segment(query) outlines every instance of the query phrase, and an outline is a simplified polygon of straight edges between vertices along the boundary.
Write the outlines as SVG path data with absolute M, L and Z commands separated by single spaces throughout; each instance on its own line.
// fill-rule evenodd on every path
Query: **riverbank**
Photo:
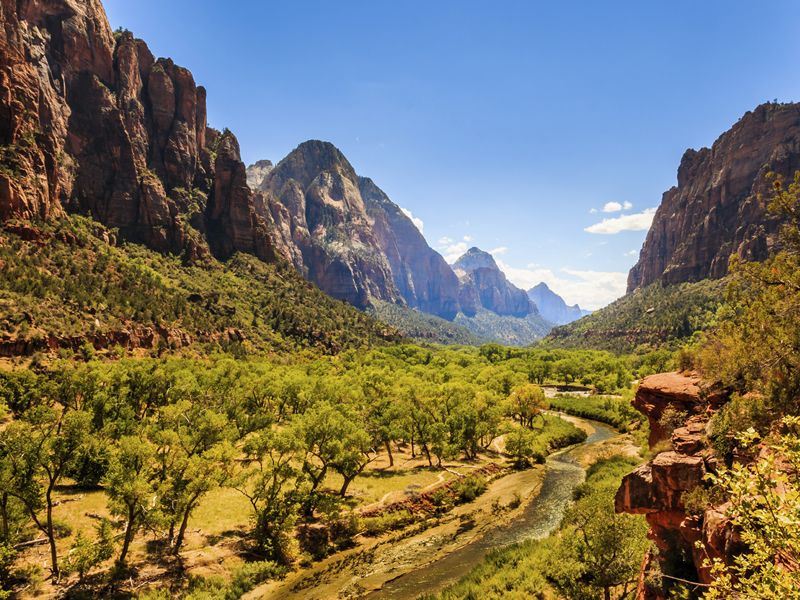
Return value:
M 445 515 L 375 539 L 359 538 L 356 547 L 330 557 L 306 569 L 290 574 L 286 579 L 269 583 L 254 590 L 246 598 L 284 599 L 359 598 L 383 598 L 412 599 L 423 593 L 434 593 L 453 583 L 475 566 L 493 549 L 528 539 L 544 537 L 557 527 L 574 488 L 583 481 L 585 468 L 593 454 L 601 456 L 629 445 L 631 453 L 636 451 L 627 437 L 603 424 L 565 415 L 560 416 L 588 433 L 586 442 L 552 454 L 546 465 L 508 474 L 491 482 L 485 493 L 471 503 L 457 507 Z

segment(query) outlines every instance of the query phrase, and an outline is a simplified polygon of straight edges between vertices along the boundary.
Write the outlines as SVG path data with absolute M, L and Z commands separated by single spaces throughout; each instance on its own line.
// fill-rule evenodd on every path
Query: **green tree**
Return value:
M 37 406 L 27 411 L 23 420 L 12 422 L 2 436 L 4 465 L 3 469 L 4 475 L 0 484 L 7 486 L 1 492 L 19 500 L 35 525 L 47 538 L 50 550 L 51 568 L 54 578 L 59 579 L 58 551 L 53 519 L 54 497 L 55 488 L 60 483 L 86 441 L 90 431 L 90 416 L 82 411 L 61 412 L 46 406 Z
M 550 560 L 547 575 L 559 593 L 572 600 L 595 600 L 600 594 L 607 600 L 613 597 L 624 597 L 630 583 L 635 579 L 648 543 L 646 535 L 647 527 L 641 518 L 631 515 L 614 513 L 613 495 L 617 485 L 602 486 L 576 501 L 566 514 L 564 520 L 567 526 L 561 533 Z
M 749 464 L 736 463 L 731 469 L 712 477 L 713 481 L 728 497 L 728 515 L 737 527 L 748 552 L 737 554 L 729 566 L 717 559 L 713 563 L 714 582 L 705 597 L 710 600 L 757 598 L 765 600 L 777 600 L 797 597 L 800 589 L 800 571 L 796 568 L 800 561 L 800 418 L 788 417 L 783 420 L 784 432 L 776 442 L 765 444 L 769 452 L 761 452 L 761 457 Z M 742 448 L 753 448 L 759 437 L 753 428 L 739 436 Z
M 505 436 L 505 449 L 508 454 L 513 457 L 517 468 L 524 468 L 529 466 L 534 462 L 543 462 L 545 454 L 543 449 L 538 441 L 535 433 L 525 428 L 519 427 L 515 427 Z
M 528 428 L 532 428 L 535 418 L 541 415 L 544 410 L 548 408 L 548 404 L 543 390 L 538 385 L 532 384 L 528 384 L 515 388 L 507 399 L 507 413 L 522 425 Z
M 232 431 L 225 416 L 203 406 L 197 402 L 183 400 L 161 409 L 152 430 L 151 437 L 157 449 L 158 477 L 161 483 L 161 501 L 164 514 L 168 515 L 169 533 L 168 538 L 173 547 L 173 553 L 178 554 L 183 544 L 189 519 L 200 500 L 211 490 L 222 485 L 230 476 L 234 462 L 235 450 L 229 440 Z
M 294 464 L 302 451 L 300 440 L 289 432 L 263 431 L 252 433 L 245 441 L 243 449 L 248 462 L 246 467 L 233 483 L 234 487 L 247 498 L 252 508 L 254 521 L 254 537 L 259 551 L 271 559 L 285 564 L 291 562 L 295 553 L 295 543 L 292 532 L 303 497 L 309 491 L 302 489 L 301 474 Z
M 120 439 L 114 450 L 104 484 L 109 500 L 109 507 L 111 514 L 124 519 L 124 529 L 123 544 L 116 563 L 121 566 L 125 566 L 132 541 L 140 528 L 147 523 L 158 523 L 160 519 L 159 488 L 158 476 L 159 470 L 155 445 L 143 435 L 139 436 L 126 436 Z

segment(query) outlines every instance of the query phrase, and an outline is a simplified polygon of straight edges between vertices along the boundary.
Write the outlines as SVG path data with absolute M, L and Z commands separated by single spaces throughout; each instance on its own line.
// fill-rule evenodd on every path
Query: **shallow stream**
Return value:
M 456 582 L 478 565 L 491 550 L 530 539 L 540 539 L 548 536 L 557 528 L 572 497 L 573 490 L 585 480 L 585 471 L 577 462 L 575 455 L 578 448 L 602 442 L 619 434 L 613 428 L 598 422 L 572 418 L 590 425 L 594 430 L 582 444 L 556 452 L 548 457 L 546 463 L 547 469 L 539 495 L 530 503 L 519 517 L 510 522 L 490 531 L 485 535 L 437 561 L 405 574 L 385 584 L 382 589 L 366 596 L 375 599 L 412 600 L 425 593 L 435 593 Z

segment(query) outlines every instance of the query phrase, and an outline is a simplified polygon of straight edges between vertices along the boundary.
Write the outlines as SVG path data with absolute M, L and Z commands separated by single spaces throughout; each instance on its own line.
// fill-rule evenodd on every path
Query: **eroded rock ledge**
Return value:
M 703 512 L 692 513 L 686 508 L 685 495 L 703 484 L 706 473 L 715 472 L 718 466 L 717 458 L 708 444 L 707 428 L 710 417 L 728 400 L 725 392 L 708 386 L 695 374 L 665 373 L 646 377 L 640 384 L 633 405 L 648 418 L 650 425 L 650 448 L 661 447 L 668 440 L 667 449 L 624 478 L 615 498 L 615 511 L 644 515 L 650 527 L 650 535 L 658 549 L 657 556 L 646 556 L 636 596 L 640 600 L 660 600 L 666 598 L 664 591 L 649 584 L 647 574 L 656 560 L 660 563 L 661 571 L 668 576 L 707 584 L 712 580 L 707 561 L 717 558 L 728 561 L 741 545 L 731 524 L 725 515 L 725 506 L 710 507 Z M 668 410 L 674 415 L 681 415 L 685 423 L 671 431 L 662 421 Z

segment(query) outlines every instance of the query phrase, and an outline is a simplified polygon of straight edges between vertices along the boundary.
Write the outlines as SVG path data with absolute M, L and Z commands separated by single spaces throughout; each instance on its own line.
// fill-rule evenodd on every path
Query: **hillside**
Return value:
M 472 332 L 468 318 L 465 323 L 459 318 L 454 322 L 410 308 L 390 303 L 378 301 L 373 301 L 372 306 L 366 311 L 378 320 L 396 329 L 406 338 L 422 343 L 433 343 L 451 345 L 480 345 L 488 340 Z
M 713 322 L 716 311 L 724 299 L 725 280 L 706 280 L 701 282 L 664 286 L 657 283 L 624 296 L 608 306 L 570 324 L 553 329 L 545 340 L 554 346 L 568 348 L 594 348 L 611 350 L 617 352 L 629 352 L 638 349 L 654 349 L 660 347 L 674 347 L 691 336 L 694 332 L 708 328 Z
M 187 265 L 175 257 L 163 255 L 136 244 L 116 243 L 114 234 L 89 219 L 74 217 L 47 224 L 10 226 L 0 234 L 0 355 L 12 356 L 59 349 L 90 351 L 117 347 L 158 351 L 192 346 L 207 350 L 228 349 L 235 351 L 290 351 L 306 348 L 327 352 L 371 345 L 396 338 L 396 332 L 342 302 L 333 300 L 297 275 L 293 269 L 281 262 L 272 265 L 242 253 L 223 263 L 211 258 L 200 264 Z

